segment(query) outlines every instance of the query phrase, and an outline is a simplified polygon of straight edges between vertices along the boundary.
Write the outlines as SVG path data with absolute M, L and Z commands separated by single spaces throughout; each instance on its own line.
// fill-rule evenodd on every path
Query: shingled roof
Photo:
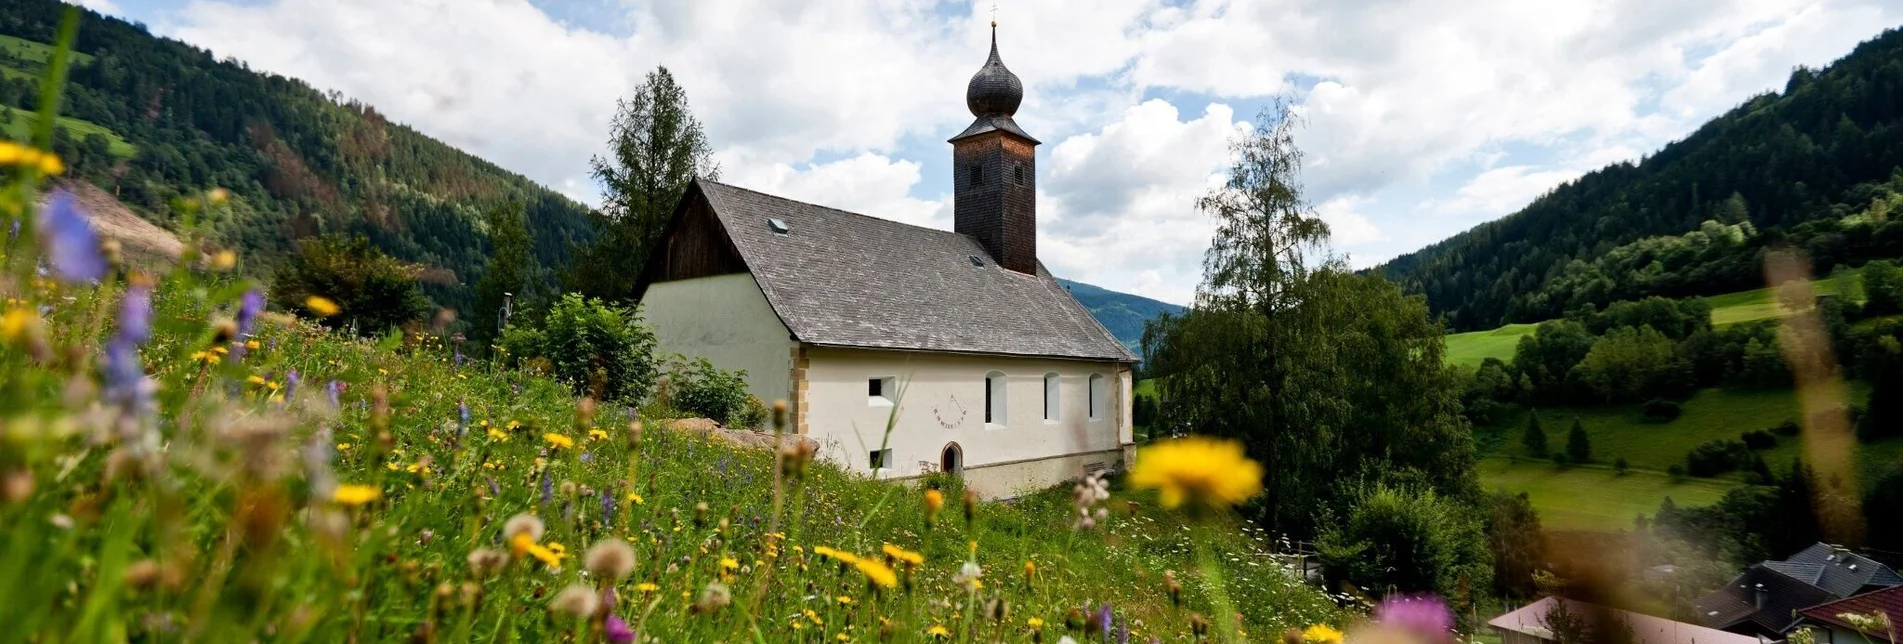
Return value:
M 1780 571 L 1817 586 L 1839 597 L 1847 597 L 1858 593 L 1869 587 L 1882 588 L 1903 585 L 1903 578 L 1886 565 L 1851 551 L 1819 542 L 1780 562 L 1764 562 L 1768 566 L 1780 567 Z
M 1747 632 L 1771 635 L 1781 634 L 1798 618 L 1797 611 L 1838 598 L 1827 591 L 1771 567 L 1760 564 L 1751 567 L 1727 585 L 1700 599 L 1695 603 L 1699 616 L 1706 626 L 1733 632 Z M 1758 593 L 1763 591 L 1762 606 Z
M 702 194 L 775 312 L 796 339 L 814 345 L 1136 362 L 1136 357 L 1107 331 L 1040 264 L 1035 276 L 1000 268 L 973 238 L 954 232 L 911 225 L 802 202 L 702 179 L 687 195 Z M 785 224 L 786 233 L 774 232 L 769 219 Z
M 1880 613 L 1888 616 L 1892 624 L 1903 624 L 1903 585 L 1879 590 L 1801 610 L 1801 615 L 1806 619 L 1854 631 L 1859 629 L 1839 616 L 1847 613 L 1867 614 Z M 1890 633 L 1870 633 L 1873 640 L 1889 641 Z
M 1531 636 L 1536 639 L 1551 643 L 1558 639 L 1549 626 L 1549 617 L 1557 603 L 1563 602 L 1567 611 L 1587 625 L 1589 632 L 1587 641 L 1617 641 L 1611 632 L 1595 631 L 1609 621 L 1631 634 L 1630 644 L 1758 644 L 1758 638 L 1637 613 L 1554 597 L 1547 597 L 1489 621 L 1488 625 L 1500 631 L 1509 631 Z

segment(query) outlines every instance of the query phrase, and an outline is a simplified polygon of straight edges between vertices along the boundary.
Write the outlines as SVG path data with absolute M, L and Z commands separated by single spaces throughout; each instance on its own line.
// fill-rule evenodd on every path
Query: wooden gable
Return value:
M 643 294 L 647 286 L 654 283 L 747 272 L 748 268 L 713 211 L 709 202 L 696 186 L 689 189 L 678 208 L 673 221 L 657 246 L 642 274 L 636 290 L 637 299 Z

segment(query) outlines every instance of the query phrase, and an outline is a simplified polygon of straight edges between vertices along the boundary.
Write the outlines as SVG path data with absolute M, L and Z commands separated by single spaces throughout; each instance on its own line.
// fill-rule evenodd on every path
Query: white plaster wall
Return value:
M 645 322 L 653 328 L 657 341 L 657 357 L 679 354 L 692 358 L 704 358 L 724 370 L 745 370 L 750 393 L 769 404 L 790 397 L 793 340 L 750 274 L 742 273 L 656 283 L 649 286 L 639 308 Z
M 1034 358 L 977 356 L 814 347 L 808 350 L 808 433 L 821 444 L 824 455 L 853 470 L 870 473 L 869 452 L 878 449 L 891 407 L 872 404 L 868 396 L 868 378 L 896 377 L 904 386 L 897 422 L 889 442 L 894 466 L 880 475 L 905 478 L 925 473 L 919 462 L 939 463 L 942 448 L 955 441 L 962 449 L 965 470 L 979 470 L 989 466 L 1081 453 L 1115 451 L 1130 440 L 1130 389 L 1128 368 L 1116 363 Z M 994 370 L 1006 374 L 1006 419 L 991 426 L 983 422 L 985 375 Z M 1043 419 L 1044 376 L 1052 372 L 1059 374 L 1061 406 L 1057 422 Z M 1088 379 L 1093 372 L 1106 378 L 1105 418 L 1088 419 Z M 991 497 L 1014 491 L 1007 482 L 984 492 Z M 1067 476 L 1081 475 L 1082 463 L 1065 464 L 1079 469 Z

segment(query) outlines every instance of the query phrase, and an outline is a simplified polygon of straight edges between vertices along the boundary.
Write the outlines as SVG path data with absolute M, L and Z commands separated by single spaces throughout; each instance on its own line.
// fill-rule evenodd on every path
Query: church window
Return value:
M 893 459 L 893 451 L 890 447 L 883 449 L 869 451 L 869 468 L 874 470 L 885 469 L 889 469 L 894 466 Z
M 868 401 L 870 406 L 892 406 L 896 395 L 896 377 L 882 377 L 868 378 Z
M 983 164 L 973 164 L 968 168 L 969 181 L 969 185 L 973 187 L 981 186 L 983 182 Z
M 1061 403 L 1059 374 L 1053 373 L 1047 373 L 1044 378 L 1044 420 L 1049 421 L 1056 421 L 1060 419 L 1060 411 Z
M 1014 174 L 1014 180 L 1017 185 L 1022 186 L 1026 184 L 1026 174 L 1024 166 L 1021 164 L 1014 164 L 1013 170 Z
M 1107 418 L 1107 405 L 1108 399 L 1107 380 L 1103 374 L 1092 374 L 1089 379 L 1088 392 L 1088 404 L 1089 416 L 1091 420 L 1103 420 Z
M 1006 408 L 1006 376 L 1000 372 L 990 372 L 985 379 L 984 421 L 987 428 L 1001 428 L 1008 424 Z

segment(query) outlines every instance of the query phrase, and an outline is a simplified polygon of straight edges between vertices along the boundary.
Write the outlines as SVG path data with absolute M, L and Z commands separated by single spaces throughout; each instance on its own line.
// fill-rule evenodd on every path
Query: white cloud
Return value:
M 1483 219 L 1491 219 L 1508 214 L 1524 206 L 1541 194 L 1562 183 L 1579 177 L 1584 171 L 1570 169 L 1542 170 L 1524 164 L 1489 169 L 1475 176 L 1457 190 L 1451 199 L 1429 201 L 1422 204 L 1431 212 L 1467 216 L 1470 220 L 1476 215 Z
M 111 0 L 67 0 L 69 3 L 78 5 L 102 14 L 111 15 L 118 15 L 121 9 Z
M 724 181 L 793 199 L 873 216 L 942 229 L 952 228 L 950 199 L 926 200 L 912 196 L 911 191 L 921 181 L 920 164 L 909 161 L 896 161 L 881 155 L 863 153 L 857 156 L 828 163 L 796 168 L 787 164 L 741 165 L 739 170 L 721 177 Z
M 1381 260 L 1511 210 L 1552 186 L 1602 164 L 1652 150 L 1751 94 L 1780 87 L 1793 65 L 1824 65 L 1882 27 L 1903 21 L 1903 6 L 1888 0 L 1578 0 L 1566 2 L 1396 0 L 1378 3 L 1319 0 L 1106 0 L 1085 6 L 1059 0 L 1020 0 L 1002 6 L 998 35 L 1003 59 L 1028 85 L 1019 121 L 1046 142 L 1040 247 L 1044 260 L 1065 276 L 1181 302 L 1190 299 L 1209 226 L 1190 203 L 1227 160 L 1223 140 L 1236 124 L 1230 107 L 1290 91 L 1305 125 L 1298 133 L 1310 194 L 1356 261 Z M 602 19 L 623 36 L 564 26 L 524 0 L 193 0 L 181 11 L 154 21 L 159 31 L 371 103 L 390 116 L 588 202 L 595 199 L 585 162 L 602 147 L 614 105 L 656 65 L 668 65 L 685 86 L 731 181 L 847 209 L 943 227 L 949 186 L 928 171 L 949 153 L 943 139 L 970 121 L 961 101 L 966 81 L 984 58 L 989 3 L 953 7 L 927 1 L 852 0 L 806 3 L 735 0 L 623 0 L 626 14 Z M 1188 121 L 1177 110 L 1211 107 Z
M 1135 293 L 1183 303 L 1200 279 L 1200 261 L 1214 227 L 1214 220 L 1192 208 L 1195 198 L 1222 181 L 1229 139 L 1246 124 L 1235 122 L 1233 109 L 1221 103 L 1209 105 L 1198 118 L 1182 120 L 1176 107 L 1163 100 L 1151 100 L 1126 109 L 1119 119 L 1094 132 L 1075 135 L 1052 147 L 1040 187 L 1039 255 L 1053 273 L 1079 280 L 1114 283 Z
M 1317 215 L 1329 225 L 1332 241 L 1337 247 L 1350 248 L 1386 239 L 1386 235 L 1361 212 L 1374 201 L 1372 197 L 1358 196 L 1345 196 L 1328 200 L 1316 207 Z

